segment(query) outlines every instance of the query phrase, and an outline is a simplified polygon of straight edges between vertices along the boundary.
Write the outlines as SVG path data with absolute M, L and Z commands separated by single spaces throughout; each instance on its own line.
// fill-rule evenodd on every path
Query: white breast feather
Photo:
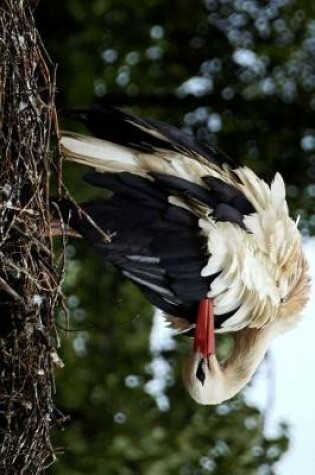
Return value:
M 295 272 L 296 262 L 300 252 L 300 235 L 294 222 L 289 218 L 287 205 L 285 199 L 285 187 L 281 176 L 277 174 L 270 187 L 256 176 L 252 171 L 245 167 L 234 171 L 240 180 L 234 180 L 233 185 L 242 191 L 258 211 L 245 217 L 244 222 L 248 232 L 228 222 L 214 222 L 211 216 L 200 220 L 199 224 L 203 232 L 208 238 L 209 261 L 202 271 L 203 276 L 211 275 L 217 272 L 222 271 L 212 284 L 208 296 L 214 299 L 214 313 L 220 315 L 239 308 L 222 326 L 220 332 L 240 330 L 246 326 L 258 328 L 275 319 L 282 299 L 287 295 Z M 232 184 L 233 175 L 229 170 L 226 176 L 226 182 Z

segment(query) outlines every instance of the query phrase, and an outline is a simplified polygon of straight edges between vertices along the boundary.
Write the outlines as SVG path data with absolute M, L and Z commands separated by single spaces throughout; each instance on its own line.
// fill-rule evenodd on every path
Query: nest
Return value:
M 26 0 L 2 0 L 0 8 L 0 166 L 0 445 L 0 473 L 8 474 L 41 473 L 56 458 L 50 439 L 50 427 L 60 417 L 53 404 L 54 386 L 54 365 L 61 365 L 56 350 L 58 340 L 54 318 L 55 310 L 62 303 L 61 281 L 63 273 L 63 250 L 58 257 L 58 266 L 54 255 L 51 240 L 44 235 L 50 227 L 49 202 L 49 186 L 51 158 L 49 150 L 50 138 L 56 127 L 54 101 L 54 70 L 42 46 L 35 26 L 30 7 Z

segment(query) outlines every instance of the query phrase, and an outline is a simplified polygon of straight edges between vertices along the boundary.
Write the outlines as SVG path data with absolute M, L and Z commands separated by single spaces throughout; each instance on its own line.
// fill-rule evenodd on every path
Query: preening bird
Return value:
M 68 203 L 62 201 L 61 208 L 65 217 L 70 210 L 69 224 L 101 255 L 113 264 L 139 287 L 151 303 L 163 310 L 171 327 L 194 336 L 193 349 L 183 364 L 183 381 L 190 395 L 200 404 L 218 404 L 232 397 L 251 379 L 275 336 L 295 325 L 308 299 L 309 289 L 308 267 L 301 246 L 301 237 L 296 223 L 289 217 L 283 178 L 277 172 L 270 186 L 249 169 L 208 145 L 199 143 L 176 128 L 160 121 L 138 119 L 112 108 L 73 111 L 69 116 L 84 123 L 96 137 L 64 131 L 61 140 L 62 151 L 66 159 L 87 165 L 93 169 L 84 179 L 92 185 L 110 190 L 113 194 L 107 199 L 100 199 L 82 204 L 82 208 L 102 230 L 111 236 L 110 242 L 106 242 L 87 218 Z M 225 361 L 219 363 L 215 351 L 215 333 L 233 332 L 234 348 Z

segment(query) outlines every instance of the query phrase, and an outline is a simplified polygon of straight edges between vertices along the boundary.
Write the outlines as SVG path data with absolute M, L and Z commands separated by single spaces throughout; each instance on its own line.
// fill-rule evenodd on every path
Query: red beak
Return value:
M 196 323 L 194 345 L 194 351 L 201 353 L 204 358 L 206 358 L 210 355 L 215 353 L 215 339 L 214 326 L 213 303 L 213 299 L 204 299 L 199 302 L 199 305 Z

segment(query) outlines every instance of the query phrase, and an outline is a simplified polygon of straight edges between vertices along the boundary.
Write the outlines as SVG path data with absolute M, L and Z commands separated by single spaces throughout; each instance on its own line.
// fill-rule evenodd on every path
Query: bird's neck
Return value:
M 235 338 L 234 347 L 227 359 L 221 366 L 226 394 L 226 400 L 232 397 L 237 393 L 249 382 L 262 361 L 269 348 L 272 341 L 279 331 L 275 325 L 271 324 L 261 329 L 253 329 L 247 328 L 235 334 Z

